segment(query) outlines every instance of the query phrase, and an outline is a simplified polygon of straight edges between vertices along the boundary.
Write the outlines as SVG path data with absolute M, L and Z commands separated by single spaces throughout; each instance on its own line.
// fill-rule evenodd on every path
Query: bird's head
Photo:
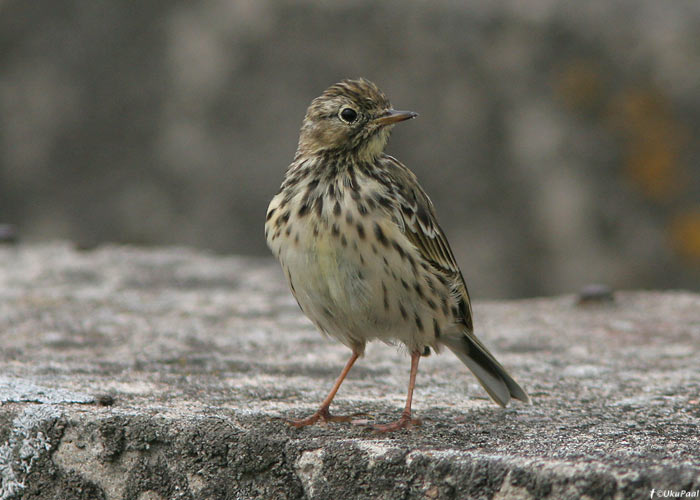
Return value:
M 395 123 L 416 117 L 418 113 L 393 110 L 388 100 L 381 90 L 373 83 L 364 79 L 357 80 L 344 80 L 331 86 L 320 96 L 313 100 L 307 111 L 301 130 L 298 149 L 298 153 L 315 154 L 326 151 L 336 151 L 342 153 L 353 153 L 361 157 L 370 158 L 378 155 L 384 150 L 391 128 Z

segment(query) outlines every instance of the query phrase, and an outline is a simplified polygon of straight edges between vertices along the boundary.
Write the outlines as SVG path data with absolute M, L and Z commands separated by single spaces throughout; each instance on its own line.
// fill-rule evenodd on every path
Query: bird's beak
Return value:
M 418 115 L 417 113 L 410 111 L 401 111 L 390 109 L 384 114 L 377 118 L 373 122 L 381 126 L 385 126 L 417 117 Z

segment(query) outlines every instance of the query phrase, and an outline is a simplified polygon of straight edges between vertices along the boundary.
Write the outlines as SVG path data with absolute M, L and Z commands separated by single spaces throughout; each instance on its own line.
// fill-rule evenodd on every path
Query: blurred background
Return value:
M 216 252 L 268 256 L 263 234 L 264 213 L 295 151 L 299 127 L 310 100 L 341 78 L 363 76 L 379 84 L 397 108 L 418 111 L 420 119 L 397 126 L 387 149 L 414 170 L 434 203 L 474 298 L 508 298 L 572 292 L 593 281 L 616 288 L 700 288 L 700 1 L 594 0 L 584 2 L 547 0 L 394 1 L 190 0 L 186 1 L 0 0 L 0 223 L 13 225 L 21 242 L 67 239 L 86 249 L 109 241 L 146 245 L 188 245 Z

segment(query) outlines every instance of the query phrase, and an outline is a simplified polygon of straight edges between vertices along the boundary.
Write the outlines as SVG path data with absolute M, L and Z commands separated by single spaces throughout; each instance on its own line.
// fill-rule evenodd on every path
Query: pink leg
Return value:
M 389 432 L 414 426 L 422 425 L 420 420 L 411 418 L 411 410 L 412 398 L 417 374 L 418 364 L 420 359 L 421 353 L 416 351 L 411 356 L 411 368 L 409 385 L 405 408 L 400 417 L 397 421 L 387 424 L 374 426 L 374 430 L 378 432 Z
M 329 407 L 339 388 L 355 362 L 359 356 L 355 351 L 353 353 L 328 395 L 322 403 L 319 409 L 312 415 L 304 419 L 298 420 L 291 420 L 287 423 L 298 428 L 314 424 L 321 420 L 324 422 L 347 422 L 353 419 L 349 416 L 332 416 L 329 411 Z

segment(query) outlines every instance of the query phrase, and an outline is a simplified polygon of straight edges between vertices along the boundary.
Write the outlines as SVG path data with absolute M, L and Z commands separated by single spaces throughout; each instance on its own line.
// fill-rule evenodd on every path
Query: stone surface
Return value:
M 576 296 L 474 304 L 478 334 L 530 393 L 533 405 L 514 404 L 504 410 L 491 403 L 467 370 L 448 352 L 421 360 L 414 409 L 423 426 L 389 435 L 375 435 L 362 426 L 341 423 L 293 430 L 283 420 L 312 413 L 331 385 L 349 354 L 345 348 L 320 336 L 300 312 L 282 282 L 281 272 L 271 260 L 216 256 L 190 250 L 106 247 L 80 252 L 65 244 L 0 247 L 0 499 L 131 499 L 135 500 L 269 498 L 516 498 L 648 498 L 652 490 L 700 490 L 700 444 L 697 427 L 700 411 L 700 295 L 681 292 L 614 292 L 614 300 L 579 302 Z M 368 422 L 385 422 L 398 416 L 405 396 L 409 363 L 404 351 L 372 343 L 339 392 L 334 408 L 337 413 L 354 413 Z

